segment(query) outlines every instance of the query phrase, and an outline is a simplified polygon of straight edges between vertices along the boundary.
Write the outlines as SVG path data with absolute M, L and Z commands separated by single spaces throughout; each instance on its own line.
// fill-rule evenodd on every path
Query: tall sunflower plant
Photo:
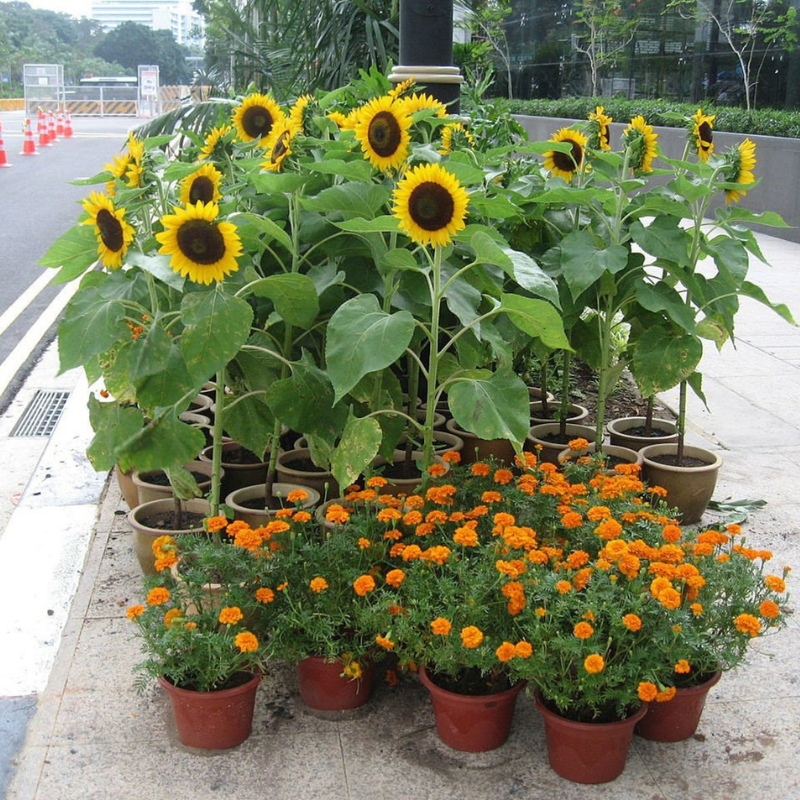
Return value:
M 41 263 L 59 270 L 57 281 L 81 280 L 58 331 L 62 370 L 82 366 L 98 389 L 89 401 L 95 436 L 88 453 L 97 469 L 165 469 L 183 496 L 199 492 L 182 465 L 196 456 L 204 444 L 201 433 L 180 418 L 192 399 L 209 380 L 216 385 L 212 514 L 219 506 L 220 448 L 223 431 L 257 454 L 270 449 L 273 467 L 282 426 L 308 436 L 318 457 L 331 462 L 343 486 L 368 465 L 379 449 L 393 447 L 407 423 L 416 426 L 430 458 L 432 415 L 420 424 L 403 404 L 399 362 L 411 363 L 411 373 L 423 375 L 429 402 L 447 391 L 456 419 L 468 429 L 521 442 L 527 431 L 527 401 L 521 384 L 506 366 L 515 345 L 538 335 L 556 347 L 564 342 L 554 284 L 532 260 L 511 248 L 489 223 L 520 212 L 498 180 L 508 148 L 486 156 L 473 149 L 469 131 L 439 104 L 406 85 L 364 96 L 365 80 L 354 89 L 300 99 L 288 110 L 268 95 L 247 95 L 229 112 L 222 105 L 212 130 L 177 136 L 129 137 L 124 153 L 84 184 L 104 186 L 87 197 L 79 223 L 53 245 Z
M 549 176 L 544 191 L 531 196 L 530 203 L 541 204 L 546 233 L 538 244 L 537 257 L 561 288 L 562 310 L 576 322 L 568 327 L 570 342 L 583 360 L 599 372 L 596 445 L 601 448 L 605 403 L 624 368 L 629 367 L 646 397 L 680 384 L 692 386 L 702 398 L 699 364 L 705 339 L 719 346 L 734 335 L 734 321 L 743 295 L 768 305 L 785 320 L 794 323 L 788 307 L 769 301 L 762 289 L 746 279 L 750 255 L 764 260 L 753 233 L 741 223 L 786 226 L 777 213 L 756 214 L 735 205 L 755 182 L 755 145 L 747 139 L 720 155 L 714 150 L 712 117 L 701 110 L 686 120 L 687 144 L 680 159 L 662 155 L 654 128 L 638 115 L 623 130 L 618 149 L 612 149 L 610 118 L 599 106 L 585 124 L 560 130 L 552 135 L 553 150 L 545 154 L 544 166 Z M 711 202 L 722 194 L 727 203 L 711 217 Z M 627 344 L 620 349 L 620 328 L 627 329 Z

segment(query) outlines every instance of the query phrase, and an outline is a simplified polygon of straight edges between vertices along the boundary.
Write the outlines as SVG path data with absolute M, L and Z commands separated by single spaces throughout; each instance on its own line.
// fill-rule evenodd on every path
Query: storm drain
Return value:
M 11 431 L 10 437 L 45 437 L 51 435 L 55 426 L 60 418 L 70 393 L 63 391 L 46 391 L 38 390 L 26 409 Z

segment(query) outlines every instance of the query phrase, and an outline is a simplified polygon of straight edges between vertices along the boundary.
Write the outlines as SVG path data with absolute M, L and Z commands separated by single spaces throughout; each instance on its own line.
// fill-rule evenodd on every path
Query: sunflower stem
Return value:
M 434 417 L 436 409 L 439 353 L 438 346 L 440 322 L 440 311 L 442 295 L 441 288 L 442 247 L 437 245 L 434 248 L 434 255 L 432 271 L 432 291 L 431 296 L 432 304 L 431 325 L 429 334 L 430 348 L 428 363 L 426 403 L 426 410 L 423 434 L 423 468 L 427 468 L 433 462 L 433 439 Z
M 221 480 L 222 444 L 224 430 L 223 425 L 225 372 L 223 368 L 216 373 L 214 420 L 212 430 L 212 467 L 211 486 L 209 498 L 211 516 L 219 515 Z

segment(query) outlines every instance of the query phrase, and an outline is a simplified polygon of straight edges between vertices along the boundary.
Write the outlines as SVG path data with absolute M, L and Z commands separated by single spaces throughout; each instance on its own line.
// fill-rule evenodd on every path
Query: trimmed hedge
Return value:
M 485 101 L 498 105 L 513 114 L 575 119 L 586 119 L 597 105 L 602 105 L 606 113 L 617 122 L 627 123 L 634 116 L 643 115 L 649 124 L 670 127 L 681 127 L 680 121 L 664 117 L 664 113 L 676 113 L 687 116 L 693 115 L 700 106 L 705 113 L 716 114 L 714 130 L 736 133 L 792 138 L 800 138 L 800 111 L 791 111 L 768 109 L 748 111 L 739 107 L 718 106 L 705 102 L 697 104 L 678 103 L 665 100 L 631 100 L 616 98 L 569 97 L 558 100 L 533 99 L 529 100 L 512 100 L 498 99 Z

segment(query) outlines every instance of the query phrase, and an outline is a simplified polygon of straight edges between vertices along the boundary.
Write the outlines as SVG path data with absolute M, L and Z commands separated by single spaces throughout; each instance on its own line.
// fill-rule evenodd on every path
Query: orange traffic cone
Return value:
M 57 115 L 56 130 L 57 136 L 62 137 L 64 136 L 64 130 L 63 115 L 61 110 L 59 108 Z
M 24 131 L 24 140 L 23 151 L 21 151 L 20 155 L 32 156 L 33 155 L 38 155 L 31 129 L 30 119 L 26 119 Z
M 48 120 L 48 130 L 49 140 L 52 145 L 57 139 L 57 134 L 55 120 L 55 116 L 52 111 L 50 111 Z
M 39 141 L 38 143 L 40 148 L 46 146 L 50 145 L 47 122 L 43 111 L 39 109 L 37 121 L 37 130 Z
M 8 168 L 12 166 L 8 161 L 4 146 L 2 134 L 2 125 L 0 122 L 0 168 Z
M 74 136 L 72 128 L 70 114 L 68 110 L 65 110 L 64 138 L 70 138 Z

